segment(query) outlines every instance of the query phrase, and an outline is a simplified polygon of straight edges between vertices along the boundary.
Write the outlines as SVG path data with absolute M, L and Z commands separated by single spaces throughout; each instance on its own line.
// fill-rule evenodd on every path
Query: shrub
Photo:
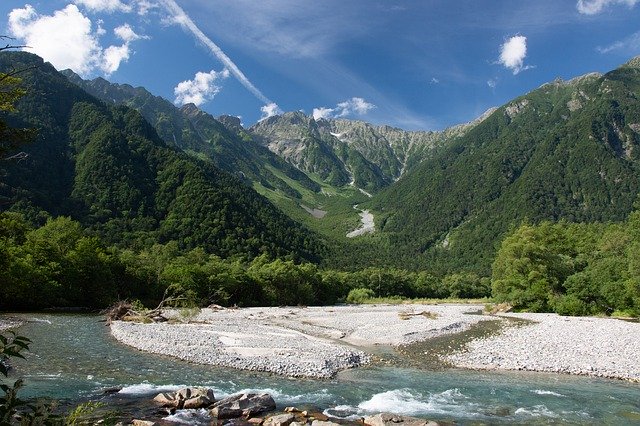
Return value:
M 367 300 L 373 298 L 375 294 L 372 289 L 362 288 L 355 288 L 350 291 L 346 299 L 347 303 L 354 304 L 358 304 L 363 303 Z

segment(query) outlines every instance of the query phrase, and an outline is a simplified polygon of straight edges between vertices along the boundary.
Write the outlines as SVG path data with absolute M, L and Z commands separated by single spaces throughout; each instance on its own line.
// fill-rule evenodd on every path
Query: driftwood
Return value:
M 117 302 L 106 310 L 102 312 L 106 317 L 107 326 L 113 321 L 121 320 L 126 321 L 153 322 L 165 322 L 169 320 L 163 316 L 163 309 L 168 306 L 173 306 L 174 304 L 188 300 L 188 297 L 182 296 L 169 296 L 168 294 L 171 288 L 166 288 L 162 299 L 156 308 L 150 309 L 141 308 L 139 304 L 134 304 L 127 300 Z

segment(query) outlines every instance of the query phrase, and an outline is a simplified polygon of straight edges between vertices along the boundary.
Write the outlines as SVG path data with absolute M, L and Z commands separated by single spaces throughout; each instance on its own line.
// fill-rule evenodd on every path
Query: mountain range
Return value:
M 18 105 L 18 113 L 6 116 L 13 126 L 40 128 L 38 140 L 29 147 L 29 161 L 8 165 L 2 193 L 16 209 L 73 215 L 100 233 L 134 246 L 153 241 L 175 240 L 188 247 L 203 245 L 210 251 L 225 256 L 247 253 L 252 257 L 264 252 L 303 259 L 324 259 L 327 266 L 355 268 L 377 265 L 430 270 L 441 274 L 466 270 L 488 275 L 495 250 L 506 233 L 524 221 L 621 221 L 629 214 L 640 189 L 638 162 L 640 158 L 640 58 L 636 58 L 607 74 L 591 74 L 568 81 L 554 81 L 487 113 L 472 122 L 437 132 L 404 130 L 345 119 L 316 119 L 297 111 L 270 117 L 246 129 L 236 116 L 213 117 L 190 103 L 180 107 L 141 88 L 114 84 L 102 79 L 84 80 L 68 69 L 60 73 L 31 54 L 4 51 L 0 57 L 0 71 L 38 64 L 22 75 L 28 94 Z M 349 239 L 345 235 L 360 225 L 356 204 L 374 215 L 376 232 Z

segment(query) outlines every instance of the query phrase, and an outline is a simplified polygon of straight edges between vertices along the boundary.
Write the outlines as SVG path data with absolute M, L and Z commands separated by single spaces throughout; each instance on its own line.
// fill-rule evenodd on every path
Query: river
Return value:
M 14 362 L 13 376 L 25 378 L 25 386 L 21 394 L 24 398 L 47 397 L 65 400 L 70 404 L 88 400 L 99 400 L 116 407 L 145 405 L 145 400 L 160 391 L 174 389 L 182 385 L 212 387 L 217 397 L 248 390 L 270 392 L 280 408 L 291 405 L 302 407 L 313 406 L 330 415 L 355 418 L 368 413 L 387 411 L 426 418 L 455 421 L 459 424 L 572 424 L 640 424 L 640 385 L 614 380 L 548 374 L 507 372 L 480 372 L 452 369 L 433 371 L 416 368 L 377 365 L 345 371 L 333 380 L 305 380 L 191 364 L 161 356 L 142 353 L 116 342 L 109 334 L 108 329 L 98 316 L 76 315 L 20 314 L 15 316 L 27 322 L 16 330 L 33 341 L 27 360 Z M 119 393 L 105 395 L 103 389 L 112 387 L 123 388 Z

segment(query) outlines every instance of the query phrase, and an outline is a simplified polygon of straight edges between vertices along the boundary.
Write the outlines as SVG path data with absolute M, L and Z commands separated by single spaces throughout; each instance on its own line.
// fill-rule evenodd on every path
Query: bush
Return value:
M 354 304 L 358 304 L 363 303 L 368 300 L 374 297 L 375 293 L 371 289 L 363 288 L 355 288 L 350 291 L 346 299 L 347 303 Z

